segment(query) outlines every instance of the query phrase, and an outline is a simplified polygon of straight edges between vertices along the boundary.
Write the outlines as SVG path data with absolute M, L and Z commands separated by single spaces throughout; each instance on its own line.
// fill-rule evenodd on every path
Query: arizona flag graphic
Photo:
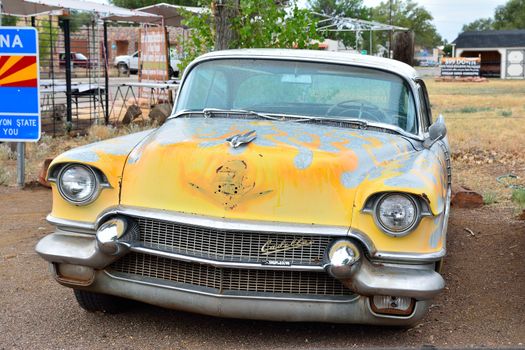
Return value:
M 38 101 L 37 97 L 38 92 L 37 85 L 38 69 L 36 56 L 0 56 L 0 94 L 2 97 L 2 101 L 0 101 L 0 111 L 6 113 L 11 113 L 20 111 L 20 106 L 23 105 L 25 113 L 38 113 Z
M 37 79 L 38 69 L 36 60 L 36 56 L 0 56 L 0 87 L 28 87 L 37 88 Z

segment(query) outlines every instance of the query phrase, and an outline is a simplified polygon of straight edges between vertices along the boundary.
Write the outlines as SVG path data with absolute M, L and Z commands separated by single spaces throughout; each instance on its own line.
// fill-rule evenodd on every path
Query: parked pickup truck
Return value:
M 95 62 L 91 60 L 81 53 L 75 52 L 71 52 L 70 54 L 70 58 L 72 67 L 79 67 L 88 69 L 96 66 L 96 62 Z M 59 64 L 62 69 L 66 66 L 66 54 L 64 53 L 60 53 L 59 56 Z
M 140 50 L 130 55 L 125 55 L 117 56 L 114 61 L 114 66 L 123 74 L 129 72 L 135 74 L 138 72 L 139 56 Z M 169 77 L 178 76 L 179 71 L 178 64 L 181 62 L 176 54 L 172 53 L 170 56 Z

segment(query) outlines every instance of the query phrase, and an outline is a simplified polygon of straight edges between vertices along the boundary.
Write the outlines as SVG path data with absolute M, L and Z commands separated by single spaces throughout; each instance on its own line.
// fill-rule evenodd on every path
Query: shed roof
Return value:
M 454 41 L 457 48 L 493 48 L 516 47 L 525 47 L 525 30 L 500 30 L 498 31 L 469 31 L 461 33 Z

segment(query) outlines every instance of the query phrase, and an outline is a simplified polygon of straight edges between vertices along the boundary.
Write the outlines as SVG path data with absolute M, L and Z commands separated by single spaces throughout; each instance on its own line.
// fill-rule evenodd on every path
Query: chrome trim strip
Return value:
M 190 289 L 181 287 L 177 287 L 172 285 L 149 282 L 141 280 L 131 279 L 112 274 L 106 270 L 102 271 L 110 277 L 118 280 L 140 284 L 169 289 L 181 291 L 220 298 L 233 299 L 241 299 L 264 300 L 293 301 L 316 302 L 339 303 L 351 303 L 362 297 L 356 293 L 354 297 L 350 296 L 350 300 L 325 299 L 323 298 L 305 298 L 273 297 L 241 295 L 229 295 L 207 292 L 195 289 Z
M 91 223 L 65 219 L 58 218 L 53 216 L 50 214 L 46 216 L 46 221 L 51 224 L 54 225 L 60 229 L 65 231 L 74 232 L 82 231 L 82 232 L 95 234 L 96 232 L 95 224 Z
M 133 207 L 118 207 L 113 210 L 101 216 L 97 221 L 97 227 L 100 222 L 105 217 L 112 214 L 119 214 L 128 215 L 134 217 L 141 217 L 170 222 L 192 225 L 220 230 L 281 233 L 307 235 L 347 236 L 349 231 L 348 227 L 340 226 L 330 226 L 311 224 L 300 224 L 280 222 L 251 221 L 235 220 L 224 218 L 218 218 L 178 212 L 171 212 L 164 210 L 139 208 Z
M 81 232 L 94 234 L 98 226 L 109 216 L 119 214 L 156 219 L 170 222 L 174 222 L 226 230 L 233 230 L 257 232 L 279 232 L 291 234 L 312 235 L 322 235 L 354 238 L 363 244 L 372 259 L 410 262 L 408 263 L 436 261 L 442 258 L 446 253 L 445 248 L 438 252 L 421 254 L 415 253 L 404 253 L 377 251 L 373 242 L 367 235 L 357 230 L 339 226 L 330 226 L 252 221 L 238 221 L 222 218 L 214 218 L 182 213 L 157 210 L 126 207 L 114 207 L 108 209 L 93 223 L 63 219 L 48 215 L 47 221 L 63 230 L 71 232 Z
M 321 265 L 288 265 L 284 266 L 276 265 L 266 265 L 254 263 L 243 263 L 220 261 L 190 256 L 153 249 L 142 246 L 132 246 L 130 250 L 136 252 L 167 258 L 179 260 L 192 263 L 197 263 L 217 267 L 224 268 L 247 269 L 276 270 L 310 271 L 315 272 L 326 272 Z
M 376 259 L 386 260 L 400 262 L 398 261 L 411 262 L 431 262 L 439 260 L 446 255 L 446 247 L 437 252 L 419 254 L 421 253 L 408 253 L 388 252 L 378 251 L 373 254 L 371 254 L 371 258 Z
M 350 229 L 348 233 L 348 237 L 356 239 L 361 243 L 363 244 L 369 254 L 375 254 L 376 252 L 377 251 L 373 242 L 367 235 L 360 231 L 359 230 L 350 228 Z

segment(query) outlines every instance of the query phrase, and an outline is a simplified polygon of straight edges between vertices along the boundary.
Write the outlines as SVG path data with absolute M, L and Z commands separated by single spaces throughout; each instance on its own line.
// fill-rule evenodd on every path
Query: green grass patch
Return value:
M 474 113 L 492 111 L 495 109 L 491 107 L 479 107 L 467 106 L 459 109 L 454 109 L 444 110 L 445 113 L 464 113 L 462 114 Z
M 509 117 L 513 115 L 511 114 L 513 114 L 511 110 L 503 110 L 505 111 L 501 111 L 500 114 L 501 115 L 504 117 Z
M 497 197 L 496 193 L 492 192 L 487 192 L 483 194 L 483 201 L 485 205 L 490 205 L 496 203 L 497 203 Z
M 512 194 L 512 198 L 511 196 L 512 201 L 516 203 L 521 209 L 525 209 L 525 188 L 515 188 L 517 189 L 513 189 Z

